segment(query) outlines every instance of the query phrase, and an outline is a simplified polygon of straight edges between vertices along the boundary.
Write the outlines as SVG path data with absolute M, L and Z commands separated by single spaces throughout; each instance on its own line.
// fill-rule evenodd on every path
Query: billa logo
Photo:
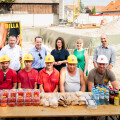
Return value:
M 26 58 L 29 59 L 29 57 Z
M 50 58 L 47 59 L 50 60 Z
M 6 60 L 6 58 L 3 58 L 3 60 Z
M 7 24 L 6 22 L 5 27 L 6 29 L 11 28 L 19 28 L 19 25 L 17 23 L 13 23 Z
M 103 58 L 100 59 L 103 60 Z
M 71 60 L 74 61 L 74 59 Z

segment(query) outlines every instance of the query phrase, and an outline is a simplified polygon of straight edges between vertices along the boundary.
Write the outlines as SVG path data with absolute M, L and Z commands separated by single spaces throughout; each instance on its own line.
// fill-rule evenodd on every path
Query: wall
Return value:
M 23 27 L 27 27 L 30 26 L 28 27 L 35 26 L 35 27 L 42 26 L 50 26 L 52 24 L 57 24 L 55 25 L 59 24 L 59 16 L 56 14 L 1 14 L 0 16 L 0 20 L 1 22 L 12 21 L 19 21 L 21 22 L 21 26 Z
M 80 14 L 76 20 L 75 22 L 81 24 L 95 23 L 100 24 L 102 19 L 103 20 L 104 20 L 105 23 L 108 23 L 118 18 L 120 18 L 120 14 L 119 16 L 90 16 L 87 14 Z
M 16 3 L 13 4 L 11 9 L 12 13 L 20 13 L 24 14 L 22 13 L 35 14 L 48 14 L 57 13 L 55 14 L 59 13 L 59 5 L 55 4 L 37 4 L 39 3 L 33 4 L 14 4 Z

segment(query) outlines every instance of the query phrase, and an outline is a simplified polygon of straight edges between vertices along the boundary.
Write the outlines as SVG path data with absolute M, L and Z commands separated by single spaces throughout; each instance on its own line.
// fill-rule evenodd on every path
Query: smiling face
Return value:
M 35 43 L 36 49 L 39 50 L 40 50 L 40 49 L 42 45 L 42 38 L 36 38 Z
M 76 42 L 76 45 L 77 49 L 81 49 L 83 47 L 83 43 L 81 42 Z
M 108 44 L 108 40 L 107 36 L 103 34 L 102 36 L 101 34 L 101 42 L 103 46 L 106 46 Z
M 56 42 L 58 49 L 60 49 L 62 48 L 62 41 L 61 40 L 57 40 L 57 44 Z
M 104 73 L 107 66 L 107 64 L 105 63 L 97 63 L 98 67 L 98 72 L 102 74 L 103 73 Z
M 8 43 L 11 48 L 14 48 L 16 43 L 16 37 L 14 36 L 10 36 L 8 40 Z
M 31 60 L 26 60 L 24 61 L 25 67 L 26 68 L 31 68 L 32 62 Z
M 9 67 L 10 62 L 8 61 L 4 62 L 1 62 L 1 65 L 3 70 L 7 70 Z
M 55 63 L 51 62 L 45 62 L 46 66 L 46 69 L 52 69 L 53 68 L 53 64 Z
M 75 63 L 67 63 L 67 67 L 69 71 L 70 72 L 74 72 L 76 70 L 77 64 Z

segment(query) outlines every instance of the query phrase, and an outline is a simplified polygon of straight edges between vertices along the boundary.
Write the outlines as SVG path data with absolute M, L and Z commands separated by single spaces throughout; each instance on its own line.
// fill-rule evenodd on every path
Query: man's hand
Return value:
M 110 64 L 109 64 L 107 68 L 110 70 L 111 70 L 113 66 Z

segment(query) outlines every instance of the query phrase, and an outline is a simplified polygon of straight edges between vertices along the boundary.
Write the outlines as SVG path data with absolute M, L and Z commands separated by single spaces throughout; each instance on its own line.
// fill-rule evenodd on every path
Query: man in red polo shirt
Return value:
M 33 56 L 30 54 L 28 54 L 24 56 L 24 60 L 25 68 L 19 71 L 18 74 L 18 88 L 33 89 L 37 89 L 37 85 L 38 71 L 32 68 L 31 67 L 33 60 Z
M 46 67 L 39 72 L 38 79 L 38 84 L 41 84 L 39 85 L 41 92 L 57 92 L 58 91 L 59 77 L 59 72 L 53 67 L 54 61 L 54 57 L 52 55 L 48 55 L 45 57 L 45 61 Z
M 0 69 L 0 89 L 16 89 L 17 87 L 17 73 L 13 70 L 9 68 L 10 63 L 10 59 L 9 56 L 5 55 L 3 55 L 0 60 L 1 65 L 2 69 Z

